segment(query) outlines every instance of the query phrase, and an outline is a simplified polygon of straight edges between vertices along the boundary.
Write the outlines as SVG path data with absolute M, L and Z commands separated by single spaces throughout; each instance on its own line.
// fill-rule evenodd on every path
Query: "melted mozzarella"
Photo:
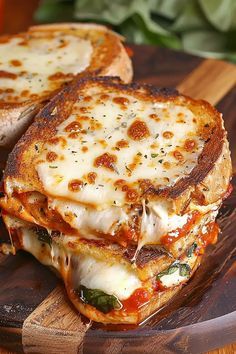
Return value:
M 49 199 L 49 207 L 57 211 L 67 223 L 69 223 L 73 228 L 77 229 L 84 238 L 91 238 L 91 233 L 98 232 L 114 235 L 118 225 L 127 225 L 131 221 L 132 215 L 124 208 L 111 206 L 113 207 L 102 210 L 97 210 L 91 207 L 86 207 L 78 203 L 68 201 L 64 201 L 54 198 L 56 199 Z M 148 207 L 150 212 L 147 215 L 145 205 L 143 205 L 143 212 L 141 224 L 141 233 L 139 241 L 139 249 L 146 244 L 159 244 L 162 236 L 169 232 L 182 227 L 188 221 L 189 214 L 185 214 L 182 216 L 168 214 L 168 206 L 163 203 L 150 203 Z
M 73 202 L 67 202 L 55 199 L 49 201 L 49 207 L 58 211 L 64 220 L 69 223 L 72 227 L 76 229 L 86 238 L 88 232 L 91 230 L 107 234 L 113 234 L 118 224 L 122 224 L 128 222 L 128 215 L 124 212 L 122 208 L 118 207 L 113 207 L 103 210 L 97 210 L 93 208 L 89 207 Z
M 42 244 L 33 230 L 28 228 L 22 228 L 22 233 L 23 249 L 34 255 L 43 265 L 51 266 L 58 270 L 64 279 L 65 281 L 68 276 L 71 276 L 72 285 L 76 290 L 81 284 L 91 289 L 99 289 L 108 294 L 115 295 L 121 300 L 128 298 L 136 289 L 142 286 L 142 285 L 135 273 L 127 269 L 124 265 L 105 262 L 97 260 L 89 256 L 80 255 L 67 250 L 62 246 L 53 241 L 50 248 L 47 244 Z
M 36 168 L 40 179 L 47 193 L 54 196 L 58 196 L 88 204 L 96 205 L 96 207 L 102 209 L 114 204 L 120 206 L 125 204 L 126 193 L 119 188 L 115 188 L 114 183 L 118 180 L 123 179 L 136 190 L 140 179 L 149 179 L 154 185 L 163 186 L 171 185 L 190 172 L 197 163 L 197 159 L 202 150 L 204 142 L 198 135 L 198 126 L 192 112 L 186 107 L 168 102 L 161 102 L 141 101 L 132 96 L 126 94 L 121 96 L 129 101 L 124 110 L 115 100 L 117 94 L 104 90 L 101 93 L 100 88 L 91 87 L 80 93 L 79 101 L 74 105 L 72 113 L 62 124 L 58 126 L 56 135 L 63 143 L 53 144 L 49 142 L 45 144 L 39 155 Z M 129 129 L 137 120 L 141 120 L 146 126 L 150 134 L 141 140 L 135 140 L 130 136 Z M 105 154 L 111 155 L 115 160 L 110 169 L 101 165 L 96 165 L 95 160 Z M 80 190 L 72 191 L 69 187 L 70 181 L 78 179 L 83 182 L 83 186 Z M 188 151 L 183 147 L 187 139 L 193 139 L 195 146 L 194 150 Z M 67 131 L 69 126 L 78 123 L 82 126 L 73 129 L 79 134 L 75 139 L 71 131 Z M 86 176 L 92 172 L 97 174 L 94 185 L 89 183 Z M 58 158 L 49 163 L 46 155 L 53 151 Z M 177 150 L 181 152 L 183 161 L 179 161 L 173 153 Z M 117 148 L 117 143 L 123 139 L 126 143 L 126 147 Z M 83 95 L 91 97 L 89 102 L 83 100 Z M 101 95 L 108 94 L 108 98 L 103 99 Z M 155 114 L 158 119 L 149 118 Z M 166 139 L 166 132 L 170 133 Z
M 44 31 L 44 37 L 39 33 L 35 32 L 26 37 L 15 37 L 11 38 L 5 43 L 0 42 L 0 70 L 17 75 L 16 79 L 9 78 L 0 76 L 0 84 L 1 88 L 0 99 L 7 101 L 16 100 L 23 101 L 32 94 L 38 94 L 58 87 L 57 80 L 50 80 L 49 76 L 57 73 L 70 74 L 76 74 L 81 72 L 89 66 L 93 49 L 90 41 L 80 38 L 75 35 L 66 34 L 62 32 L 54 32 L 49 34 Z M 8 89 L 14 90 L 11 93 L 7 92 Z M 23 90 L 26 93 L 22 94 Z

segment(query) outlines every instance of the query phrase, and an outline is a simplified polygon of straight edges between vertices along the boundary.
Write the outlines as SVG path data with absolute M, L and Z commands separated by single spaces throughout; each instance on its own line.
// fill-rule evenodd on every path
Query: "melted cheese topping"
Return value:
M 75 35 L 56 32 L 31 33 L 27 36 L 13 37 L 5 42 L 0 42 L 0 98 L 6 102 L 21 102 L 27 99 L 37 97 L 34 95 L 48 94 L 48 92 L 58 88 L 62 82 L 66 80 L 66 75 L 70 73 L 74 75 L 83 71 L 89 66 L 93 49 L 90 41 L 81 38 Z
M 204 142 L 198 135 L 196 119 L 193 114 L 188 108 L 168 102 L 151 102 L 138 100 L 126 94 L 119 98 L 115 93 L 100 91 L 95 87 L 91 87 L 86 90 L 85 99 L 82 93 L 70 116 L 62 124 L 58 126 L 55 138 L 45 144 L 43 150 L 39 153 L 37 171 L 47 193 L 54 196 L 59 196 L 83 203 L 91 204 L 99 208 L 104 209 L 111 205 L 121 206 L 126 202 L 136 202 L 140 193 L 140 180 L 148 180 L 152 185 L 161 187 L 174 184 L 178 180 L 189 173 L 197 163 L 197 159 L 202 150 Z
M 46 244 L 39 241 L 34 231 L 28 228 L 22 228 L 22 235 L 23 249 L 34 255 L 43 265 L 51 266 L 58 270 L 66 282 L 68 276 L 71 277 L 72 285 L 74 289 L 78 289 L 79 285 L 83 285 L 90 289 L 99 289 L 108 294 L 115 295 L 121 300 L 127 299 L 136 289 L 141 287 L 141 283 L 135 273 L 127 269 L 124 265 L 120 264 L 109 263 L 97 260 L 89 256 L 79 255 L 65 249 L 65 248 L 53 241 L 50 247 Z M 73 262 L 73 268 L 71 265 Z

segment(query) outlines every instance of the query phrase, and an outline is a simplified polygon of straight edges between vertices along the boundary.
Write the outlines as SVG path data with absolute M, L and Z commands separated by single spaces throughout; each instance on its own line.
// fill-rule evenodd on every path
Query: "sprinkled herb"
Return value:
M 46 229 L 40 228 L 36 228 L 34 229 L 38 237 L 38 240 L 49 245 L 51 247 L 52 240 L 49 234 Z
M 49 168 L 56 169 L 54 168 L 58 168 L 58 166 L 49 166 Z
M 138 156 L 142 156 L 142 153 L 140 152 L 137 153 Z
M 130 169 L 125 165 L 126 170 L 130 172 L 131 173 L 132 172 L 131 169 Z
M 178 270 L 179 270 L 179 275 L 183 277 L 189 277 L 190 275 L 191 269 L 189 265 L 188 264 L 174 263 L 165 270 L 161 272 L 157 275 L 157 279 L 160 280 L 161 277 L 165 275 L 170 275 L 174 273 Z
M 155 139 L 159 137 L 159 133 L 158 132 L 155 136 Z
M 192 257 L 193 254 L 197 247 L 197 243 L 194 242 L 190 247 L 187 252 L 187 254 L 188 258 Z
M 147 159 L 147 155 L 145 153 L 144 157 Z
M 189 265 L 187 264 L 179 264 L 179 271 L 180 275 L 184 277 L 188 277 L 190 275 L 191 269 Z
M 162 163 L 163 161 L 163 159 L 158 160 L 159 163 Z
M 152 153 L 151 156 L 153 158 L 155 158 L 159 155 L 156 153 Z

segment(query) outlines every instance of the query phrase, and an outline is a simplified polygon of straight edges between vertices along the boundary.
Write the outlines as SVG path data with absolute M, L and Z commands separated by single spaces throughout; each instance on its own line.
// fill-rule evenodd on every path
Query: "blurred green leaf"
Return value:
M 211 57 L 231 60 L 236 62 L 236 0 L 113 0 L 42 0 L 36 13 L 35 17 L 38 22 L 77 21 L 92 21 L 109 25 L 126 37 L 128 41 L 141 44 L 152 44 L 183 50 L 206 57 Z
M 217 29 L 221 31 L 227 31 L 231 30 L 236 29 L 236 1 L 234 0 L 199 0 L 199 3 L 206 17 L 213 26 Z

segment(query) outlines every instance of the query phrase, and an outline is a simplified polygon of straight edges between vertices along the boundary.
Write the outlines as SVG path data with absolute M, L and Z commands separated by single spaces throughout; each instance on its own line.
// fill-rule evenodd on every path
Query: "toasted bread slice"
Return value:
M 127 85 L 121 84 L 117 78 L 96 78 L 80 79 L 60 93 L 43 109 L 27 132 L 20 140 L 9 157 L 4 176 L 5 200 L 0 203 L 4 209 L 9 205 L 18 210 L 19 203 L 8 202 L 10 198 L 21 200 L 23 194 L 30 201 L 23 206 L 33 214 L 33 204 L 38 205 L 37 197 L 32 197 L 30 192 L 38 192 L 46 201 L 45 208 L 59 215 L 72 228 L 77 229 L 84 238 L 87 233 L 95 230 L 98 236 L 110 235 L 114 241 L 123 244 L 131 243 L 140 245 L 161 243 L 162 236 L 190 224 L 194 226 L 195 213 L 203 215 L 212 210 L 218 209 L 229 184 L 232 170 L 229 149 L 221 115 L 205 101 L 196 101 L 188 97 L 180 95 L 175 91 L 160 90 L 144 85 L 131 84 Z M 47 221 L 54 218 L 46 216 Z M 58 228 L 64 224 L 60 221 Z
M 12 145 L 27 127 L 34 116 L 50 97 L 69 81 L 73 80 L 78 75 L 103 75 L 118 76 L 125 82 L 130 82 L 132 78 L 132 67 L 131 62 L 122 44 L 122 37 L 103 26 L 94 24 L 65 23 L 61 24 L 44 25 L 31 27 L 27 32 L 14 35 L 5 36 L 0 38 L 0 82 L 1 86 L 0 95 L 0 146 Z

